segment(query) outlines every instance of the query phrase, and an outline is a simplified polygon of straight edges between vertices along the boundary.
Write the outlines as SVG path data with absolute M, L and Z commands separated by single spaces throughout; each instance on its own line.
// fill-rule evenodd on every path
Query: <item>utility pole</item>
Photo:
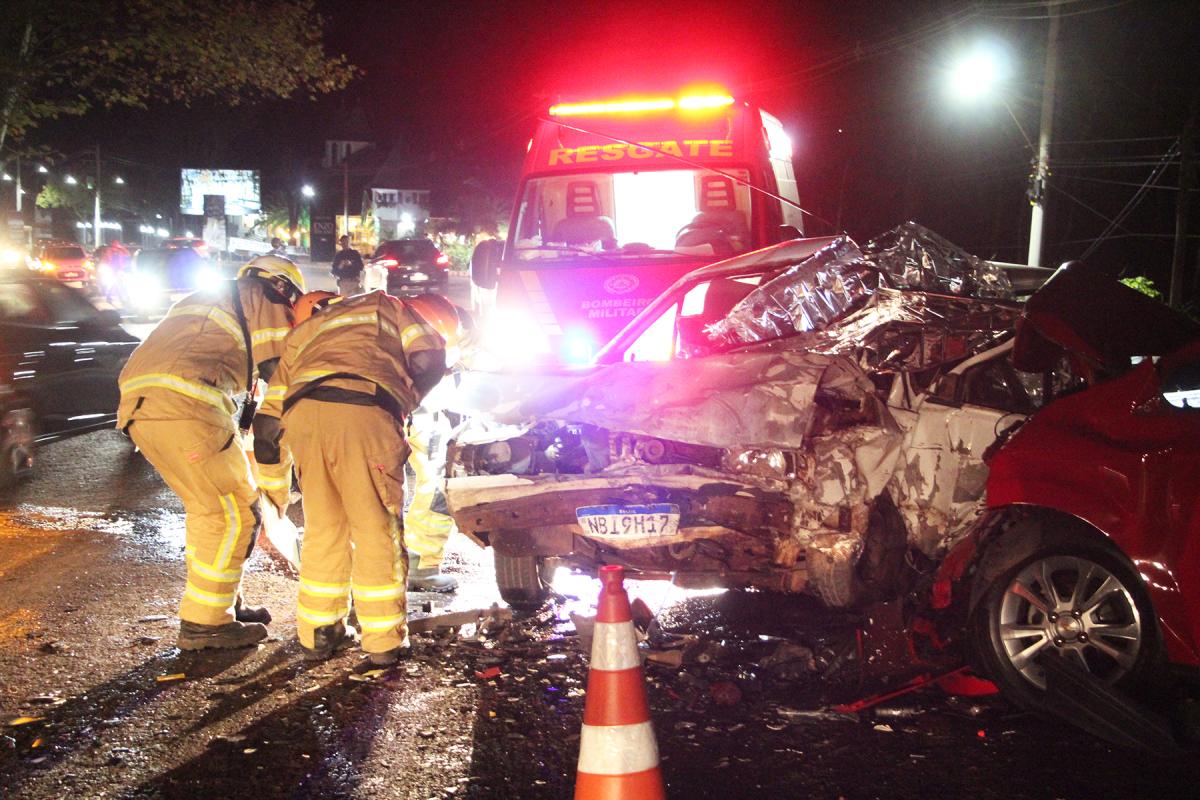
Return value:
M 94 206 L 94 219 L 93 223 L 94 237 L 94 245 L 97 249 L 102 245 L 101 222 L 101 172 L 100 149 L 98 143 L 94 150 L 95 158 L 95 183 Z
M 15 200 L 15 209 L 18 215 L 22 213 L 22 197 L 21 168 L 21 161 L 19 153 L 16 157 L 16 162 L 15 189 L 16 193 Z
M 1194 168 L 1193 164 L 1197 118 L 1200 102 L 1200 93 L 1195 93 L 1192 99 L 1189 118 L 1181 138 L 1180 149 L 1180 172 L 1176 211 L 1176 225 L 1171 274 L 1168 295 L 1168 302 L 1172 307 L 1179 308 L 1183 303 L 1186 267 L 1188 219 L 1190 208 L 1190 197 L 1194 183 Z
M 343 226 L 342 235 L 349 235 L 348 192 L 348 164 L 349 152 L 343 158 Z
M 1043 94 L 1039 133 L 1038 154 L 1028 194 L 1032 207 L 1028 262 L 1029 266 L 1041 266 L 1044 218 L 1044 209 L 1046 201 L 1047 178 L 1049 173 L 1049 156 L 1053 119 L 1059 22 L 1059 3 L 1048 2 L 1047 7 L 1050 20 L 1043 84 Z

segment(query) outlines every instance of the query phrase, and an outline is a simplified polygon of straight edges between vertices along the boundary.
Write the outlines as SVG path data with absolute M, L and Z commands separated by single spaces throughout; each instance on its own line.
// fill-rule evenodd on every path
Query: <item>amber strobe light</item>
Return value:
M 576 116 L 610 114 L 626 114 L 679 109 L 687 111 L 720 108 L 732 105 L 734 101 L 732 97 L 721 94 L 705 95 L 687 95 L 677 98 L 628 98 L 617 100 L 553 105 L 549 110 L 550 116 Z

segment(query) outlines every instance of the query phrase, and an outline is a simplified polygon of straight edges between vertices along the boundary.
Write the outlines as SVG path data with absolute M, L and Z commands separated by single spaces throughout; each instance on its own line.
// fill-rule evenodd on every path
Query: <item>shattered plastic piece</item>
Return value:
M 387 671 L 383 669 L 372 669 L 361 672 L 351 672 L 348 679 L 355 682 L 369 682 L 374 680 L 384 674 Z
M 173 682 L 183 680 L 187 677 L 185 673 L 174 673 L 172 674 L 160 675 L 155 678 L 156 682 L 161 683 Z
M 41 717 L 21 716 L 9 721 L 8 725 L 12 727 L 16 727 L 28 724 L 30 724 L 42 721 L 45 718 Z
M 41 737 L 37 737 L 31 744 L 31 749 L 40 748 L 44 743 L 44 739 Z
M 646 659 L 651 662 L 663 666 L 677 668 L 681 666 L 683 661 L 683 651 L 678 649 L 657 651 L 653 650 L 646 653 Z
M 873 730 L 880 732 L 884 732 L 891 733 L 895 731 L 890 725 L 881 723 L 873 725 Z
M 485 670 L 475 672 L 475 677 L 479 680 L 488 680 L 501 676 L 501 669 L 497 666 L 492 666 Z
M 168 616 L 163 614 L 155 614 L 141 617 L 137 621 L 140 623 L 146 623 L 162 621 L 168 619 Z

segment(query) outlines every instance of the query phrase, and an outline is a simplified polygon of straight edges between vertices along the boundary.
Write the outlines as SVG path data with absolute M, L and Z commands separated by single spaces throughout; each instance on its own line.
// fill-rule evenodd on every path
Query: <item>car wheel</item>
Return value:
M 1106 685 L 1135 685 L 1144 680 L 1157 648 L 1156 624 L 1153 609 L 1138 576 L 1124 558 L 1104 546 L 1078 543 L 1043 549 L 1014 566 L 987 587 L 972 618 L 970 636 L 978 665 L 1010 698 L 1027 707 L 1038 709 L 1045 690 L 1047 677 L 1037 658 L 1046 652 L 1062 656 Z
M 542 557 L 530 555 L 513 556 L 494 549 L 494 556 L 496 580 L 500 595 L 514 609 L 525 611 L 536 610 L 544 603 L 549 594 L 549 589 L 543 578 Z
M 0 450 L 0 490 L 6 490 L 12 487 L 19 481 L 31 476 L 34 468 L 34 455 L 32 447 L 27 448 L 19 444 L 4 442 Z

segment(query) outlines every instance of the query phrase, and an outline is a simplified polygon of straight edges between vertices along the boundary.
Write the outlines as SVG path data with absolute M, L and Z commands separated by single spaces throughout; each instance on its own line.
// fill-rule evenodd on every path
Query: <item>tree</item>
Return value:
M 189 102 L 210 97 L 232 105 L 264 99 L 314 96 L 344 87 L 357 73 L 344 57 L 325 54 L 321 39 L 323 19 L 315 10 L 315 0 L 207 0 L 201 3 L 190 0 L 9 0 L 0 19 L 0 149 L 9 136 L 20 140 L 45 119 L 82 114 L 94 107 L 144 107 L 155 102 Z

